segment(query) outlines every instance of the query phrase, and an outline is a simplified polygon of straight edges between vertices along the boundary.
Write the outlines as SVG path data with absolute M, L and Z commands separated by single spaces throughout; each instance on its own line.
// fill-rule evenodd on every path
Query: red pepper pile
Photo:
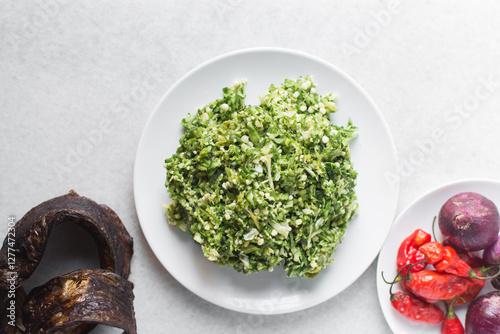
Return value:
M 402 242 L 399 248 L 397 256 L 397 268 L 398 274 L 394 281 L 390 282 L 390 301 L 394 308 L 407 318 L 415 322 L 434 324 L 441 323 L 441 334 L 464 333 L 463 325 L 453 311 L 453 307 L 471 301 L 478 295 L 485 284 L 485 276 L 487 269 L 482 268 L 482 260 L 473 254 L 461 251 L 457 252 L 453 247 L 442 244 L 436 241 L 431 241 L 431 235 L 421 229 L 417 229 Z M 392 292 L 392 287 L 396 282 L 400 282 L 403 292 Z M 438 305 L 442 300 L 446 306 L 446 314 Z

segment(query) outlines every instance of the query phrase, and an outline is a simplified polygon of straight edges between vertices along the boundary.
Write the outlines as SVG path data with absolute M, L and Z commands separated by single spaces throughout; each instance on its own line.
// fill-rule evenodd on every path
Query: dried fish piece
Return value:
M 101 205 L 88 198 L 79 195 L 72 189 L 68 194 L 49 200 L 33 208 L 21 219 L 15 224 L 15 246 L 9 248 L 7 237 L 0 252 L 0 289 L 7 289 L 10 284 L 7 280 L 14 271 L 18 274 L 14 283 L 17 288 L 33 273 L 42 257 L 51 232 L 55 225 L 65 223 L 77 223 L 88 231 L 94 238 L 98 246 L 101 268 L 111 271 L 127 279 L 130 273 L 130 264 L 133 251 L 133 241 L 120 219 L 112 209 L 105 205 Z M 9 255 L 15 252 L 15 263 L 9 263 Z
M 137 334 L 133 302 L 133 283 L 120 276 L 102 269 L 83 269 L 53 278 L 43 285 L 35 288 L 28 294 L 23 311 L 23 322 L 26 327 L 26 334 L 41 334 L 85 333 L 96 324 L 102 324 L 123 329 L 125 334 Z

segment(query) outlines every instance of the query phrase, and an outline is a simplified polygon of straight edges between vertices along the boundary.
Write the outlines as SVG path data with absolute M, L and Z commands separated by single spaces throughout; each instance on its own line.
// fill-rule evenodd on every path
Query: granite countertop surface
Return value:
M 391 0 L 369 1 L 247 1 L 237 0 L 185 1 L 76 1 L 60 0 L 14 1 L 0 1 L 0 236 L 6 236 L 9 216 L 22 217 L 29 209 L 46 200 L 73 190 L 115 209 L 135 241 L 130 280 L 134 283 L 136 319 L 139 333 L 391 333 L 380 307 L 376 291 L 376 259 L 357 280 L 336 296 L 316 306 L 295 313 L 276 315 L 252 315 L 227 310 L 202 299 L 185 288 L 158 261 L 143 235 L 134 206 L 133 171 L 136 150 L 141 133 L 155 106 L 168 89 L 186 73 L 203 62 L 228 52 L 253 47 L 279 47 L 309 53 L 342 69 L 361 85 L 377 104 L 393 136 L 400 167 L 400 187 L 396 215 L 425 192 L 442 184 L 468 178 L 500 179 L 500 155 L 493 149 L 500 146 L 500 38 L 499 1 L 475 3 L 466 1 L 415 2 Z M 40 266 L 28 284 L 34 286 L 80 265 L 98 265 L 92 240 L 77 227 L 62 227 L 55 230 Z M 105 327 L 97 327 L 96 333 L 119 332 Z

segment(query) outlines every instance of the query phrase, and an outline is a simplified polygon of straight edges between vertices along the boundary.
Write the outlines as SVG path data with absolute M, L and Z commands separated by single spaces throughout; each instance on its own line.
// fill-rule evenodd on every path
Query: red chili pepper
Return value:
M 451 302 L 449 306 L 447 308 L 447 312 L 444 318 L 441 327 L 441 334 L 463 334 L 465 333 L 464 328 L 460 320 L 456 315 L 453 310 L 453 305 L 455 300 Z
M 443 258 L 443 245 L 436 241 L 431 241 L 419 247 L 419 251 L 424 254 L 426 260 L 428 264 L 434 265 L 436 263 L 440 262 Z
M 454 305 L 459 305 L 464 304 L 471 301 L 477 297 L 485 285 L 486 281 L 485 279 L 467 278 L 472 284 L 470 288 L 459 297 L 461 298 L 448 300 L 445 302 L 450 305 L 455 299 Z M 473 268 L 478 277 L 482 277 L 485 273 L 483 269 Z
M 395 293 L 392 292 L 394 284 L 402 279 L 402 277 L 399 272 L 394 281 L 390 282 L 386 281 L 382 274 L 383 281 L 391 285 L 389 291 L 391 304 L 396 310 L 407 318 L 413 321 L 422 323 L 437 324 L 443 319 L 444 313 L 440 308 L 433 304 L 427 302 L 413 295 L 404 293 L 399 291 Z
M 435 269 L 441 272 L 445 272 L 459 276 L 464 277 L 475 277 L 477 276 L 471 267 L 471 266 L 461 259 L 455 249 L 450 246 L 446 246 L 442 248 L 443 256 L 442 260 L 439 262 L 434 264 Z
M 481 257 L 479 257 L 472 253 L 459 249 L 455 249 L 459 257 L 473 268 L 477 268 L 483 266 L 484 262 Z M 442 244 L 444 246 L 452 246 L 447 243 L 445 238 Z
M 432 324 L 436 324 L 442 321 L 444 313 L 440 308 L 433 304 L 428 303 L 414 296 L 400 292 L 399 291 L 391 295 L 391 303 L 394 308 L 407 318 L 413 321 L 418 322 Z
M 462 259 L 454 248 L 450 246 L 444 246 L 435 241 L 433 241 L 422 245 L 418 250 L 423 253 L 428 264 L 432 264 L 437 271 L 444 272 L 467 278 L 470 277 L 478 277 L 469 264 Z
M 456 250 L 458 254 L 459 257 L 473 268 L 475 268 L 480 267 L 484 265 L 484 262 L 481 257 L 479 257 L 473 254 L 466 251 L 464 251 Z
M 419 247 L 431 241 L 431 235 L 428 233 L 420 229 L 417 229 L 409 236 L 402 242 L 399 248 L 397 256 L 397 271 L 404 270 L 400 275 L 406 276 L 408 269 L 403 269 L 406 265 L 411 264 L 415 264 L 425 259 L 425 257 L 423 253 L 419 251 Z M 416 272 L 422 270 L 426 267 L 426 263 L 420 263 L 411 267 L 411 272 Z
M 441 300 L 450 300 L 463 294 L 472 287 L 473 283 L 469 281 L 469 279 L 451 274 L 432 270 L 423 270 L 415 273 L 408 272 L 404 286 L 407 291 L 412 293 L 416 296 L 430 303 L 435 303 Z

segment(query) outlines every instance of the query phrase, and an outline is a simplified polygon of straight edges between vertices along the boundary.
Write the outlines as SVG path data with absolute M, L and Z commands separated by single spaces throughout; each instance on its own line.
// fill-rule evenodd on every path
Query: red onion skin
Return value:
M 495 242 L 484 250 L 483 253 L 483 260 L 485 264 L 489 265 L 493 265 L 500 264 L 500 237 L 497 237 Z
M 441 207 L 438 218 L 438 225 L 447 243 L 456 248 L 468 251 L 478 251 L 486 248 L 496 241 L 500 228 L 500 218 L 498 210 L 494 203 L 487 198 L 479 194 L 471 192 L 460 193 L 452 197 Z
M 498 291 L 494 291 L 487 293 L 480 296 L 471 302 L 466 313 L 465 325 L 466 333 L 469 334 L 496 334 L 500 333 L 500 295 Z
M 483 251 L 483 261 L 486 266 L 500 265 L 500 237 L 497 237 L 496 241 L 488 247 Z M 493 287 L 498 290 L 500 289 L 500 276 L 496 276 L 498 277 L 493 278 L 490 282 Z M 499 269 L 492 269 L 495 274 Z

